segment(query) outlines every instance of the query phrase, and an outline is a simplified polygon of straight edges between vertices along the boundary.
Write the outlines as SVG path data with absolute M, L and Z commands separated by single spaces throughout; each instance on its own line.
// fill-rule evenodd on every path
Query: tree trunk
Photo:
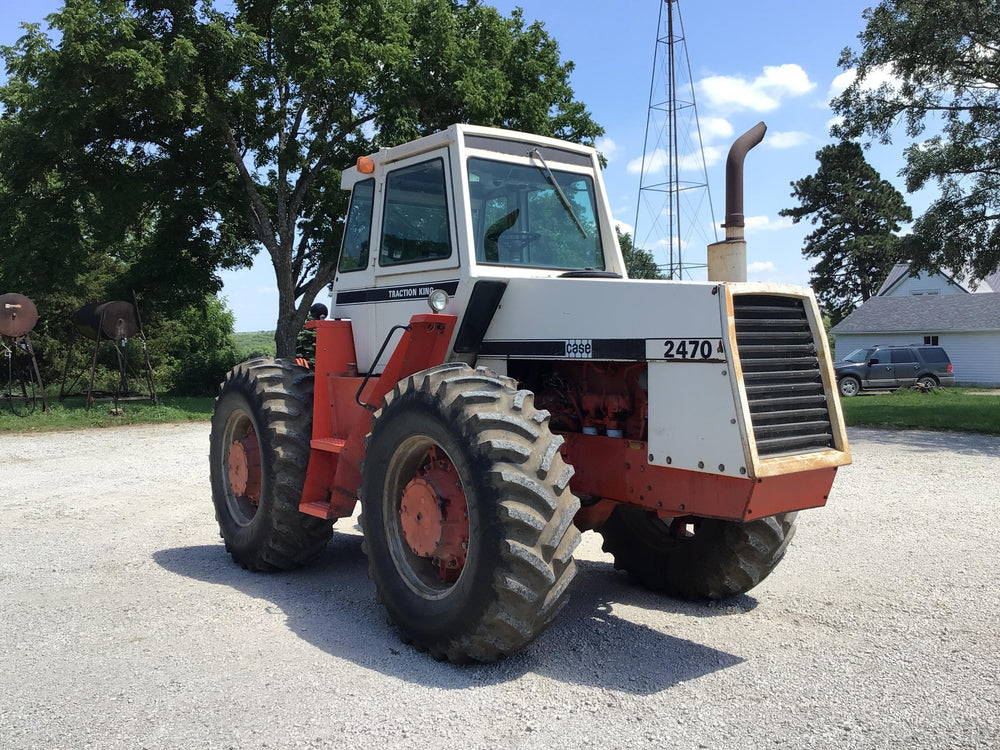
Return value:
M 305 313 L 300 314 L 296 307 L 295 281 L 292 270 L 292 261 L 294 249 L 288 239 L 279 238 L 279 242 L 271 253 L 272 263 L 274 267 L 278 292 L 278 313 L 275 332 L 276 357 L 294 359 L 296 355 L 296 337 L 305 320 Z
M 304 324 L 307 310 L 296 310 L 295 301 L 292 295 L 284 296 L 279 291 L 279 309 L 275 332 L 276 356 L 280 358 L 294 359 L 297 355 L 296 350 L 297 337 Z

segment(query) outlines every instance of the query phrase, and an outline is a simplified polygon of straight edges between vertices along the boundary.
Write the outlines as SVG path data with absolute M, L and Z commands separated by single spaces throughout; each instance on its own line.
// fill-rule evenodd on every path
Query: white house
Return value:
M 945 273 L 910 275 L 909 263 L 902 263 L 895 266 L 876 295 L 863 304 L 830 331 L 836 335 L 835 358 L 841 359 L 855 349 L 876 344 L 939 344 L 948 352 L 954 367 L 957 384 L 1000 386 L 1000 270 L 977 283 L 962 283 Z

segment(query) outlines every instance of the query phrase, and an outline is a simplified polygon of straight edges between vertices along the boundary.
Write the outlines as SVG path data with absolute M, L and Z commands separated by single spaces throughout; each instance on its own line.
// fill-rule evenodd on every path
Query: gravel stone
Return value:
M 0 449 L 0 749 L 55 748 L 429 748 L 757 748 L 992 748 L 1000 746 L 1000 566 L 996 565 L 1000 534 L 1000 438 L 966 434 L 850 429 L 854 465 L 841 470 L 826 508 L 802 512 L 787 557 L 770 577 L 747 595 L 709 605 L 669 600 L 635 587 L 613 569 L 595 534 L 586 534 L 577 554 L 580 568 L 569 603 L 553 626 L 525 650 L 497 664 L 460 667 L 439 663 L 400 643 L 374 599 L 355 519 L 343 519 L 319 564 L 293 573 L 252 574 L 231 563 L 219 539 L 208 488 L 208 424 L 185 424 L 1 436 Z

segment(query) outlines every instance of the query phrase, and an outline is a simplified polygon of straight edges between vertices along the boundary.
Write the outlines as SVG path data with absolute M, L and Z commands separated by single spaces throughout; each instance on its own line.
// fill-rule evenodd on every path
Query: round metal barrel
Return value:
M 74 315 L 72 321 L 76 329 L 87 338 L 96 341 L 100 330 L 100 338 L 119 341 L 133 336 L 139 332 L 140 328 L 135 308 L 132 303 L 123 301 L 110 301 L 102 303 L 89 303 L 80 308 Z
M 11 293 L 0 295 L 0 335 L 11 337 L 18 337 L 26 334 L 32 330 L 38 319 L 36 306 L 31 300 L 23 295 Z

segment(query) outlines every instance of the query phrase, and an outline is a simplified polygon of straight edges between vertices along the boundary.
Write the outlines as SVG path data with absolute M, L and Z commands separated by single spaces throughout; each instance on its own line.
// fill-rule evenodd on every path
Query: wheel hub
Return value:
M 261 485 L 261 471 L 260 448 L 255 434 L 251 427 L 246 437 L 232 442 L 229 448 L 227 460 L 229 482 L 235 497 L 245 497 L 255 503 L 259 501 Z
M 429 559 L 437 566 L 439 576 L 443 582 L 455 582 L 465 564 L 469 540 L 468 506 L 458 473 L 448 459 L 440 457 L 436 448 L 432 448 L 416 476 L 405 487 L 400 504 L 400 519 L 402 532 L 409 549 L 418 557 Z
M 403 533 L 412 551 L 420 557 L 431 557 L 438 548 L 442 536 L 444 519 L 433 487 L 425 479 L 415 478 L 408 483 L 404 491 L 400 511 Z

